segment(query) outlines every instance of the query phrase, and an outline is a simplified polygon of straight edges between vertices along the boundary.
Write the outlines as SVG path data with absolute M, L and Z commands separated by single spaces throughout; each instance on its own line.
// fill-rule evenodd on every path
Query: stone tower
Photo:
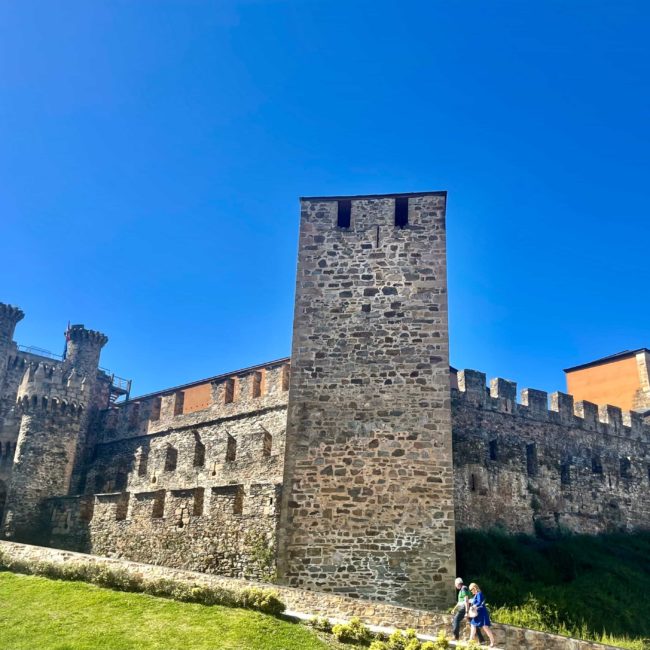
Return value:
M 278 568 L 282 580 L 291 585 L 425 608 L 441 606 L 447 602 L 455 568 L 454 517 L 447 302 L 445 227 L 446 192 L 302 199 L 282 509 L 278 535 Z
M 9 355 L 16 350 L 16 345 L 13 340 L 15 329 L 18 322 L 24 318 L 24 312 L 18 308 L 4 303 L 0 303 L 0 393 L 3 387 L 7 368 L 7 363 Z M 0 394 L 0 401 L 5 395 Z
M 18 541 L 38 541 L 38 533 L 42 523 L 40 505 L 43 499 L 69 494 L 74 465 L 87 427 L 87 414 L 93 403 L 93 394 L 97 380 L 97 372 L 100 349 L 108 340 L 103 334 L 89 330 L 80 325 L 69 329 L 68 354 L 63 363 L 33 362 L 27 367 L 17 394 L 16 406 L 22 416 L 5 510 L 3 533 L 5 537 Z

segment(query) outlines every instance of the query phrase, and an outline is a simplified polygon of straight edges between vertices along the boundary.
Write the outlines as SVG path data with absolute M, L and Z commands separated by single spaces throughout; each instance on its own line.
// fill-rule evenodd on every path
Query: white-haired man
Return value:
M 472 596 L 469 590 L 464 584 L 462 578 L 458 577 L 455 580 L 455 586 L 458 592 L 457 602 L 453 612 L 452 629 L 453 635 L 455 640 L 458 641 L 460 637 L 460 625 L 466 614 L 469 610 L 470 604 L 469 600 Z M 479 627 L 476 630 L 479 643 L 483 643 L 484 639 Z

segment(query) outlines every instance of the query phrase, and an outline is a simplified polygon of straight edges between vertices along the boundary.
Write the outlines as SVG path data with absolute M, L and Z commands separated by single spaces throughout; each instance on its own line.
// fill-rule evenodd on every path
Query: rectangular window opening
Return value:
M 180 391 L 175 394 L 174 401 L 174 410 L 173 412 L 174 416 L 183 414 L 184 402 L 184 391 Z
M 527 474 L 530 476 L 537 476 L 537 452 L 535 443 L 531 443 L 526 445 L 526 452 Z
M 252 382 L 252 397 L 257 398 L 261 397 L 262 393 L 263 383 L 263 374 L 260 370 L 253 373 Z
M 404 228 L 408 223 L 408 197 L 397 197 L 395 200 L 395 226 L 400 228 Z
M 631 459 L 623 456 L 620 460 L 620 476 L 623 478 L 631 478 Z
M 351 222 L 351 200 L 340 200 L 337 203 L 338 205 L 337 226 L 340 228 L 350 228 Z
M 571 483 L 570 470 L 570 463 L 562 463 L 560 467 L 560 479 L 562 485 L 568 485 Z
M 228 404 L 234 402 L 235 396 L 235 380 L 236 379 L 232 378 L 227 379 L 225 384 L 224 403 Z
M 489 441 L 489 456 L 490 460 L 495 461 L 497 460 L 498 456 L 498 450 L 497 441 L 498 440 L 494 439 Z

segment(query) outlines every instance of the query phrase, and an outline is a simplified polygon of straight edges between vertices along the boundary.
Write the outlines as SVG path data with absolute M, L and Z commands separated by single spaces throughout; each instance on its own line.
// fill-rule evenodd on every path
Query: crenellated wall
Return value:
M 457 525 L 461 528 L 484 529 L 497 525 L 511 532 L 550 532 L 562 529 L 586 533 L 621 531 L 650 527 L 650 429 L 638 413 L 626 412 L 609 404 L 600 406 L 584 401 L 574 403 L 573 396 L 558 392 L 549 396 L 542 390 L 522 389 L 520 403 L 516 399 L 517 385 L 501 378 L 492 379 L 488 391 L 485 374 L 472 370 L 458 372 L 459 390 L 452 391 L 452 411 Z
M 232 576 L 264 578 L 274 572 L 274 547 L 284 460 L 288 361 L 283 360 L 120 404 L 104 412 L 93 434 L 95 442 L 86 464 L 84 495 L 50 500 L 51 544 L 59 547 Z M 210 387 L 210 398 L 204 409 L 185 411 L 184 395 L 205 384 Z

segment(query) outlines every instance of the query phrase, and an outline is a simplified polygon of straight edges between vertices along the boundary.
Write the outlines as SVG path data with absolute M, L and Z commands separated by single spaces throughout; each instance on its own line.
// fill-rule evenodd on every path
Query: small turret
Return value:
M 107 336 L 100 332 L 88 329 L 81 324 L 71 325 L 66 333 L 67 344 L 66 359 L 66 363 L 74 367 L 82 376 L 93 377 L 98 367 L 101 350 L 108 340 Z
M 13 337 L 17 323 L 24 318 L 24 313 L 20 308 L 10 305 L 4 303 L 0 303 L 0 345 L 9 343 L 13 341 Z

